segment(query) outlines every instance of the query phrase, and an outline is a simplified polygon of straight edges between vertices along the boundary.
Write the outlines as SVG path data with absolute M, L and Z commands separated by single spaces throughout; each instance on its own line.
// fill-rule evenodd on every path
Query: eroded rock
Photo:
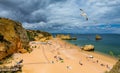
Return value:
M 2 58 L 6 58 L 5 57 L 14 53 L 19 52 L 20 49 L 24 49 L 28 48 L 29 39 L 28 38 L 26 30 L 23 28 L 21 23 L 15 21 L 5 18 L 0 18 L 0 61 Z
M 93 51 L 94 49 L 94 45 L 85 45 L 83 48 L 83 50 L 88 51 Z

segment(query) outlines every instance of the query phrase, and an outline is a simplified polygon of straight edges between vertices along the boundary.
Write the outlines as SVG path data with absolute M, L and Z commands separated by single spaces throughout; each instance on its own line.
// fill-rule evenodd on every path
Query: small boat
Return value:
M 95 39 L 97 40 L 101 40 L 102 38 L 102 37 L 98 35 L 97 34 Z

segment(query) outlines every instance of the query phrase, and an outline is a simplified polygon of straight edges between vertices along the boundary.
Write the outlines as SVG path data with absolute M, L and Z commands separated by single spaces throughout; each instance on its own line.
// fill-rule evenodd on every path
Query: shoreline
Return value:
M 118 59 L 114 57 L 108 55 L 97 51 L 91 52 L 84 51 L 83 53 L 90 54 L 96 57 L 96 56 L 100 56 L 96 58 L 102 59 L 102 57 L 104 57 L 104 56 L 109 59 L 109 58 L 113 61 L 108 61 L 112 63 L 112 62 L 116 62 Z M 105 59 L 106 58 L 104 58 L 104 59 Z
M 99 54 L 112 58 L 116 60 L 118 60 L 118 58 L 114 56 L 112 56 L 108 54 L 103 53 L 98 51 L 95 51 L 93 52 Z
M 99 56 L 98 58 L 101 59 L 105 56 L 107 59 L 112 59 L 108 62 L 114 63 L 112 62 L 116 63 L 118 60 L 118 58 L 113 56 L 111 56 L 107 54 L 97 51 L 85 51 L 80 49 L 80 48 L 81 47 L 76 45 L 63 40 L 60 41 L 63 41 L 69 44 L 70 45 L 77 47 L 76 49 L 80 50 L 80 52 L 81 50 L 83 54 L 84 53 L 88 55 L 92 55 L 96 57 Z M 105 58 L 104 57 L 104 59 L 105 59 Z M 112 60 L 112 61 L 111 62 L 111 60 Z
M 49 40 L 50 43 L 49 44 L 41 43 L 38 41 L 33 41 L 36 43 L 32 44 L 29 44 L 35 48 L 32 48 L 34 50 L 30 53 L 26 53 L 21 55 L 24 61 L 23 62 L 23 67 L 22 69 L 24 73 L 76 73 L 74 72 L 83 73 L 104 73 L 105 71 L 109 71 L 112 67 L 112 66 L 118 61 L 112 58 L 101 54 L 95 53 L 90 53 L 80 50 L 80 47 L 77 46 L 67 42 L 66 41 L 55 38 L 51 39 L 53 40 Z M 93 60 L 92 58 L 86 58 L 90 55 L 92 55 L 94 56 Z M 35 45 L 36 47 L 36 48 L 34 47 Z
M 109 55 L 110 54 L 106 54 L 102 52 L 96 51 L 85 51 L 80 49 L 81 46 L 76 45 L 66 41 L 67 40 L 61 40 L 71 45 L 73 45 L 77 47 L 82 51 L 86 52 L 87 54 L 87 52 L 90 53 L 94 53 L 106 56 L 112 58 L 116 60 L 118 60 L 118 57 Z

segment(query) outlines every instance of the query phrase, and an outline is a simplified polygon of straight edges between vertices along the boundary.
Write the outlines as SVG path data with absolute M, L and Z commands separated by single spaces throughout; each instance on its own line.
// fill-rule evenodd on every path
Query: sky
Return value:
M 53 33 L 115 33 L 120 34 L 120 0 L 0 0 L 0 17 L 10 18 L 11 19 L 21 22 L 24 28 L 28 29 L 32 29 L 45 31 Z M 80 9 L 83 9 L 84 11 L 87 15 L 89 19 L 88 22 L 82 15 L 81 17 L 81 13 Z

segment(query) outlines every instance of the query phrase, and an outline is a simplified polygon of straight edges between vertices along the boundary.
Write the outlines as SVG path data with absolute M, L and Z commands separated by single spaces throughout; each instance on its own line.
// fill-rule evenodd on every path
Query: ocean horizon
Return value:
M 76 34 L 73 33 L 52 33 L 55 38 L 55 35 L 58 34 L 62 34 L 67 35 L 68 34 L 72 37 L 76 37 L 78 39 L 76 40 L 67 40 L 67 42 L 68 42 L 75 45 L 79 46 L 83 46 L 86 45 L 91 44 L 95 46 L 95 51 L 98 52 L 112 56 L 116 57 L 120 57 L 120 34 L 96 34 L 99 35 L 102 37 L 102 40 L 95 40 L 96 33 L 95 35 L 95 33 L 93 34 L 78 34 L 74 33 Z

